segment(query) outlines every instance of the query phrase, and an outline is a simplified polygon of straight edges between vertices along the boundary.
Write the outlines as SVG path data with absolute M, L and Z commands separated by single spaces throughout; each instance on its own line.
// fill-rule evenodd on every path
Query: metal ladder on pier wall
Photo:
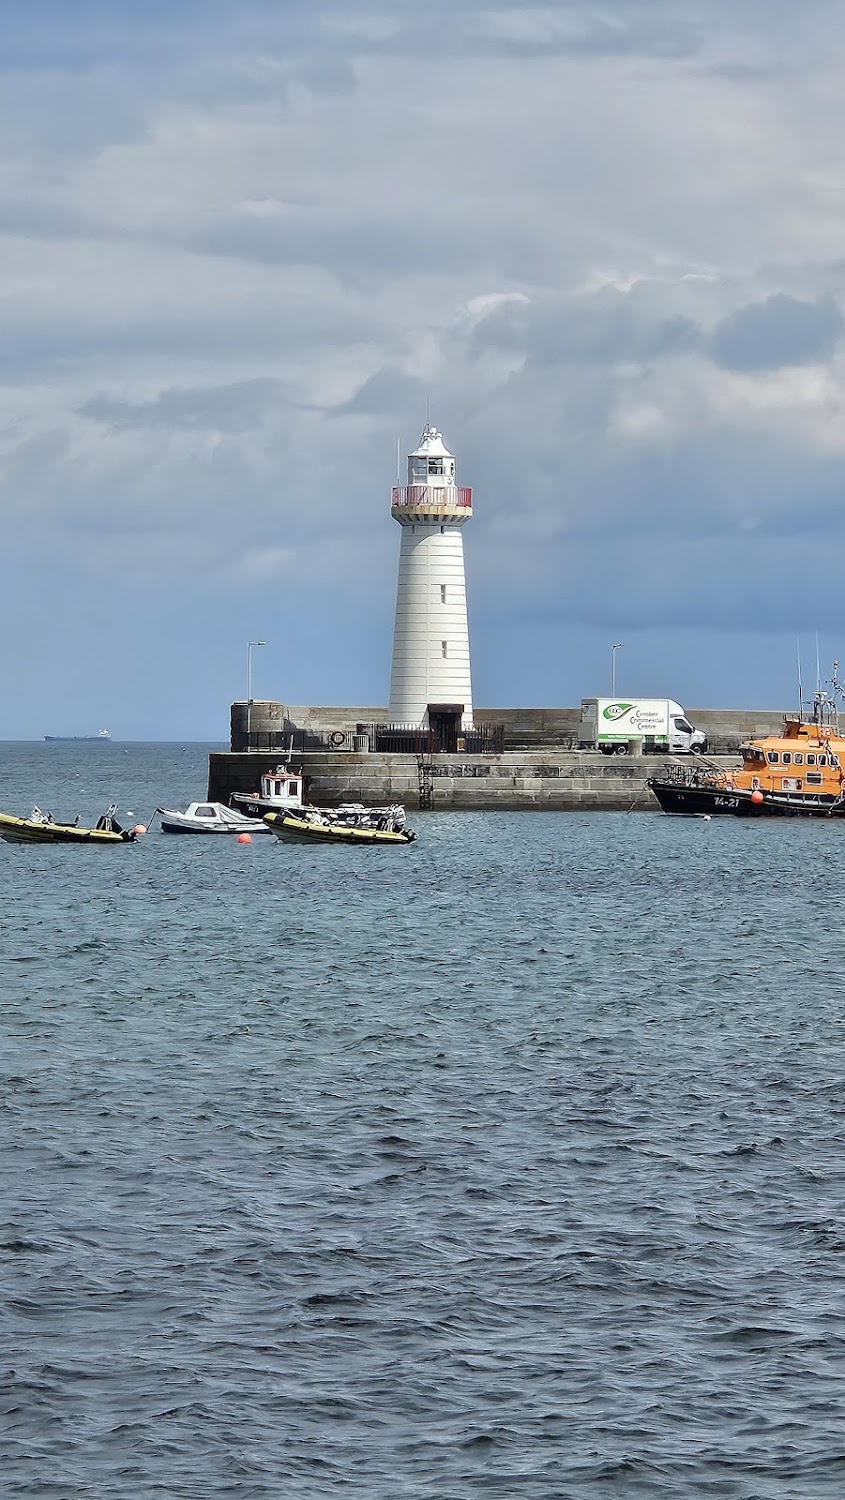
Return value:
M 430 810 L 433 806 L 434 793 L 433 788 L 433 763 L 430 757 L 422 753 L 417 755 L 417 759 L 419 794 L 419 810 Z

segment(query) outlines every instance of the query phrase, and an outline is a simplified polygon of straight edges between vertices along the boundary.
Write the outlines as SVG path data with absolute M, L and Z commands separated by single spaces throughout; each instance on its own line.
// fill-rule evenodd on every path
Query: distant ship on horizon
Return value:
M 45 742 L 86 742 L 109 741 L 111 737 L 109 729 L 103 728 L 94 735 L 70 736 L 44 735 Z

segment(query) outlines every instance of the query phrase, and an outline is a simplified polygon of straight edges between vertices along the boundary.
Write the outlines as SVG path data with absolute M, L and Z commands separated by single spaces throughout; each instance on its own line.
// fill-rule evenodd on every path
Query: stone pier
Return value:
M 666 764 L 666 757 L 608 757 L 577 752 L 513 752 L 496 756 L 434 755 L 427 757 L 426 777 L 433 810 L 627 810 L 660 811 L 646 780 Z M 370 806 L 399 801 L 410 810 L 420 807 L 420 770 L 416 756 L 306 750 L 292 755 L 291 766 L 304 772 L 309 803 L 330 807 L 344 801 L 358 801 Z M 279 754 L 250 752 L 240 754 L 212 753 L 209 762 L 208 799 L 227 803 L 233 791 L 257 791 L 261 774 L 279 764 Z M 714 764 L 735 765 L 735 757 L 719 757 Z
M 667 763 L 667 756 L 609 756 L 577 749 L 581 708 L 562 708 L 475 709 L 476 726 L 503 725 L 505 751 L 499 754 L 436 753 L 424 756 L 426 785 L 431 806 L 435 809 L 660 810 L 646 782 Z M 232 740 L 238 751 L 210 755 L 208 798 L 228 803 L 232 791 L 258 791 L 260 776 L 290 756 L 293 768 L 301 768 L 308 779 L 307 800 L 326 807 L 350 800 L 373 806 L 396 801 L 413 810 L 420 806 L 420 763 L 416 755 L 359 750 L 378 742 L 377 728 L 387 721 L 387 709 L 373 706 L 287 706 L 275 701 L 232 705 Z M 739 743 L 753 736 L 780 732 L 784 710 L 687 709 L 687 716 L 708 738 L 707 762 L 726 767 L 737 765 Z M 244 733 L 248 715 L 252 737 Z M 690 756 L 678 761 L 689 766 Z

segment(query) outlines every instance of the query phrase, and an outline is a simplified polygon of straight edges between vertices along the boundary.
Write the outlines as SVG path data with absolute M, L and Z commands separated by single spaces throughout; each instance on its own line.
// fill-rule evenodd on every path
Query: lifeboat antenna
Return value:
M 838 673 L 839 665 L 838 661 L 834 659 L 832 666 L 832 674 L 830 682 L 831 691 L 831 702 L 832 714 L 835 728 L 838 734 L 839 728 L 839 712 L 838 699 L 843 695 L 843 688 L 838 679 Z
M 826 723 L 827 703 L 827 694 L 819 688 L 813 695 L 813 722 L 817 725 L 822 725 Z
M 804 706 L 802 683 L 800 646 L 800 637 L 796 637 L 797 667 L 798 686 L 799 704 L 799 720 L 803 720 Z

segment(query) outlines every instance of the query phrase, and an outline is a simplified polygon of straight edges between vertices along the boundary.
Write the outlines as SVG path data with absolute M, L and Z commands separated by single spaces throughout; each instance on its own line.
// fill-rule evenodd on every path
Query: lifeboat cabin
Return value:
M 831 727 L 787 718 L 781 736 L 752 741 L 741 746 L 742 765 L 732 776 L 737 789 L 762 792 L 765 796 L 798 794 L 811 801 L 830 805 L 841 800 L 845 781 L 845 740 Z

